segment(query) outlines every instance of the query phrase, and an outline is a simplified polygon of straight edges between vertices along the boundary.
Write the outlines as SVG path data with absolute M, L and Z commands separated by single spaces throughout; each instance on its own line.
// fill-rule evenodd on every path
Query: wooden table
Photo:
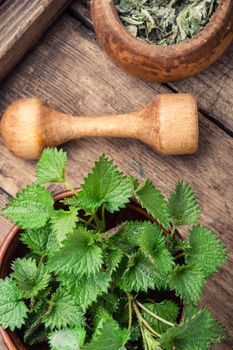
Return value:
M 62 111 L 77 114 L 118 113 L 131 111 L 143 106 L 154 98 L 157 94 L 169 92 L 191 92 L 197 97 L 200 111 L 200 149 L 194 156 L 165 157 L 158 155 L 149 147 L 137 141 L 125 139 L 84 139 L 63 145 L 69 156 L 68 176 L 74 185 L 78 185 L 81 179 L 90 169 L 97 158 L 104 152 L 127 174 L 138 176 L 140 179 L 151 178 L 156 186 L 166 195 L 179 179 L 185 178 L 190 183 L 197 194 L 200 204 L 203 209 L 202 224 L 207 225 L 217 233 L 226 244 L 229 254 L 228 262 L 220 272 L 211 279 L 204 293 L 203 302 L 208 305 L 214 314 L 227 328 L 230 337 L 225 343 L 214 346 L 215 350 L 233 350 L 233 176 L 233 46 L 219 61 L 197 77 L 176 83 L 168 84 L 161 84 L 141 81 L 128 75 L 117 68 L 99 47 L 88 17 L 88 10 L 79 3 L 74 3 L 42 38 L 34 49 L 28 53 L 1 85 L 0 92 L 0 115 L 8 104 L 21 97 L 36 95 Z M 7 150 L 0 141 L 0 207 L 2 208 L 20 189 L 34 180 L 35 162 L 18 159 Z M 12 224 L 0 216 L 0 240 L 4 238 Z M 59 186 L 51 188 L 55 192 L 60 190 Z M 6 349 L 2 343 L 0 350 Z

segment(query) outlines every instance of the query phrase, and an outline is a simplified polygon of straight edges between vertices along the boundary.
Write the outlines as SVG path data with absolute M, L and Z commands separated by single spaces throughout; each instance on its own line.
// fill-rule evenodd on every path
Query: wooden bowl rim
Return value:
M 212 38 L 214 34 L 224 26 L 225 26 L 225 20 L 228 16 L 229 11 L 233 8 L 233 2 L 230 0 L 221 0 L 216 10 L 211 19 L 203 29 L 196 35 L 192 38 L 186 40 L 178 44 L 174 44 L 165 46 L 156 44 L 151 44 L 143 41 L 138 38 L 133 37 L 133 35 L 128 32 L 126 28 L 121 21 L 114 3 L 114 0 L 105 0 L 110 12 L 112 27 L 120 29 L 116 35 L 124 42 L 134 47 L 138 50 L 143 50 L 145 56 L 150 52 L 159 55 L 174 58 L 175 54 L 180 53 L 183 55 L 187 54 L 193 51 L 198 47 L 205 44 Z M 94 5 L 95 0 L 91 0 L 91 5 Z

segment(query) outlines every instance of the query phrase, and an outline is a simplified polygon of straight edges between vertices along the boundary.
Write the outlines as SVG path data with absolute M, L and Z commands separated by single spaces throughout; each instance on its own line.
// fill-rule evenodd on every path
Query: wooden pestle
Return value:
M 160 153 L 173 155 L 178 154 L 190 154 L 196 152 L 198 145 L 198 117 L 196 101 L 192 95 L 188 94 L 165 94 L 159 96 L 150 104 L 141 110 L 127 114 L 95 117 L 91 116 L 84 116 L 74 117 L 57 111 L 46 105 L 39 98 L 26 98 L 16 101 L 6 109 L 1 122 L 1 134 L 6 147 L 19 157 L 26 159 L 38 159 L 44 148 L 59 145 L 73 139 L 85 137 L 128 137 L 138 139 L 152 146 Z

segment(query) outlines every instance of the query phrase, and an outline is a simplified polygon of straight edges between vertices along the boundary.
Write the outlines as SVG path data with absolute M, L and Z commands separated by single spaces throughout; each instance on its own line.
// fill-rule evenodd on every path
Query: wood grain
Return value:
M 1 5 L 0 12 L 0 36 L 1 40 L 0 47 L 0 81 L 6 76 L 27 51 L 38 39 L 47 28 L 57 17 L 68 3 L 70 0 L 26 0 L 22 1 L 18 0 L 8 0 Z
M 233 97 L 233 43 L 225 54 L 216 62 L 207 69 L 201 73 L 192 78 L 187 79 L 180 82 L 166 84 L 177 92 L 188 92 L 194 94 L 198 101 L 199 107 L 208 117 L 216 122 L 220 125 L 233 137 L 233 105 L 232 101 Z M 90 28 L 93 27 L 90 15 L 89 6 L 89 0 L 82 0 L 81 1 L 76 0 L 71 6 L 72 14 Z M 153 86 L 155 83 L 149 83 Z
M 178 180 L 182 178 L 188 180 L 197 194 L 199 202 L 203 209 L 202 223 L 210 227 L 223 239 L 229 250 L 229 259 L 223 270 L 209 282 L 204 299 L 218 319 L 223 322 L 229 332 L 231 338 L 223 344 L 215 346 L 214 350 L 229 350 L 233 348 L 233 305 L 232 301 L 233 289 L 232 283 L 233 275 L 233 238 L 232 234 L 233 220 L 233 202 L 232 195 L 233 189 L 232 166 L 233 142 L 231 137 L 206 118 L 200 115 L 200 149 L 198 153 L 192 156 L 165 157 L 157 155 L 151 148 L 134 140 L 122 139 L 83 139 L 72 142 L 64 146 L 69 155 L 68 178 L 75 185 L 80 184 L 81 178 L 89 171 L 100 154 L 104 152 L 127 174 L 137 176 L 142 180 L 146 178 L 151 178 L 156 186 L 167 196 Z M 95 114 L 126 113 L 140 108 L 151 101 L 159 93 L 171 92 L 168 88 L 158 84 L 149 84 L 129 76 L 120 70 L 114 65 L 97 45 L 94 33 L 80 25 L 78 21 L 68 16 L 63 16 L 55 26 L 44 36 L 43 40 L 23 61 L 4 82 L 0 91 L 1 111 L 10 103 L 18 98 L 36 95 L 66 113 L 86 115 Z M 31 183 L 34 179 L 35 162 L 29 162 L 16 158 L 0 142 L 0 186 L 12 196 L 25 185 Z M 0 223 L 0 236 L 5 234 L 2 224 L 2 217 Z
M 9 231 L 12 226 L 12 224 L 4 218 L 2 217 L 0 217 L 0 233 L 1 231 L 0 238 L 0 245 L 5 236 Z M 11 196 L 3 190 L 0 187 L 0 210 L 4 208 L 7 203 L 8 203 L 11 198 Z M 1 348 L 1 343 L 0 345 L 0 350 Z

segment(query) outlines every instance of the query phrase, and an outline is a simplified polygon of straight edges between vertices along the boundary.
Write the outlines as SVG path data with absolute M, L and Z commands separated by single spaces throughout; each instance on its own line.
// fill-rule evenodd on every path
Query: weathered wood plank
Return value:
M 57 17 L 69 2 L 69 0 L 27 0 L 23 1 L 17 0 L 8 0 L 1 5 L 0 12 L 0 35 L 1 39 L 0 48 L 0 81 L 6 76 L 25 53 L 38 39 L 47 28 Z
M 5 236 L 12 226 L 12 224 L 11 223 L 1 216 L 0 217 L 0 245 Z M 4 208 L 7 203 L 8 203 L 11 198 L 11 196 L 9 195 L 4 191 L 0 188 L 0 210 Z
M 229 261 L 222 271 L 210 281 L 205 294 L 205 300 L 219 320 L 224 323 L 230 334 L 233 338 L 233 307 L 232 300 L 233 288 L 232 284 L 233 272 L 231 267 L 233 262 L 233 242 L 232 231 L 233 221 L 232 210 L 233 206 L 232 193 L 233 186 L 232 167 L 233 142 L 232 138 L 204 117 L 200 115 L 200 150 L 194 156 L 164 157 L 157 155 L 150 147 L 133 140 L 113 139 L 86 139 L 75 141 L 64 146 L 69 154 L 69 160 L 68 176 L 73 185 L 78 185 L 81 179 L 87 172 L 102 152 L 106 153 L 127 174 L 138 176 L 142 179 L 150 177 L 166 196 L 179 178 L 184 178 L 190 182 L 196 192 L 203 210 L 202 223 L 209 226 L 221 236 L 229 250 Z M 50 32 L 46 34 L 40 44 L 34 49 L 4 82 L 0 91 L 1 111 L 12 101 L 23 96 L 37 95 L 56 107 L 66 112 L 77 114 L 94 114 L 126 112 L 142 107 L 160 93 L 169 92 L 167 88 L 157 84 L 149 84 L 129 76 L 117 68 L 97 45 L 94 34 L 82 26 L 75 20 L 67 16 L 63 17 Z M 34 177 L 35 162 L 28 162 L 14 157 L 0 142 L 0 186 L 13 196 L 20 188 L 33 181 Z M 232 338 L 227 343 L 216 346 L 214 350 L 230 350 L 233 346 Z M 0 228 L 0 234 L 4 233 Z
M 200 110 L 205 111 L 209 118 L 217 122 L 233 137 L 233 60 L 233 43 L 230 48 L 218 61 L 203 72 L 194 77 L 179 82 L 166 84 L 179 92 L 189 92 L 193 94 L 197 97 Z M 90 28 L 92 27 L 92 23 L 88 6 L 89 0 L 76 0 L 71 6 L 72 14 Z M 154 82 L 149 84 L 154 85 Z

